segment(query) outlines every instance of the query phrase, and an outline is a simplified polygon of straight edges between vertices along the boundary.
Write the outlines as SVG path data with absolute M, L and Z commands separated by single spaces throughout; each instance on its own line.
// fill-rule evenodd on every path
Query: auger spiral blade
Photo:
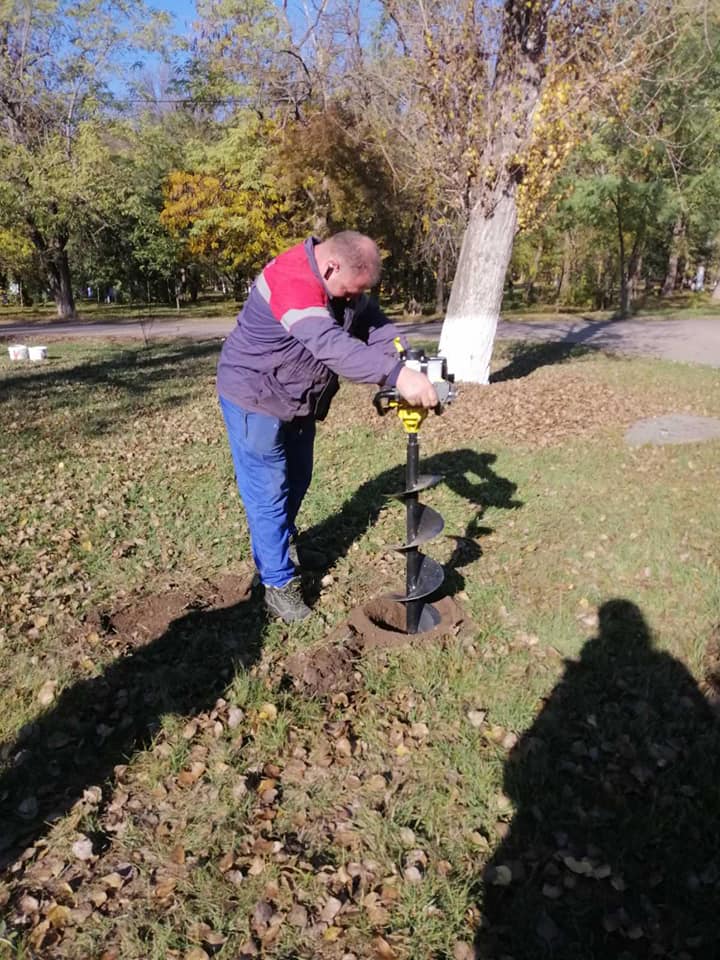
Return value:
M 388 495 L 396 499 L 405 500 L 408 494 L 420 492 L 431 488 L 441 483 L 444 479 L 442 475 L 432 474 L 434 475 L 422 475 L 418 476 L 411 489 L 407 489 L 394 493 Z
M 418 546 L 432 539 L 441 533 L 444 527 L 444 520 L 441 515 L 431 508 L 415 502 L 414 509 L 415 515 L 415 535 L 412 540 L 403 544 L 396 545 L 391 548 L 397 551 L 403 552 Z
M 418 470 L 419 448 L 417 433 L 428 412 L 426 408 L 414 407 L 401 395 L 396 387 L 382 388 L 374 397 L 373 403 L 379 415 L 384 416 L 391 408 L 396 410 L 407 436 L 407 463 L 404 490 L 390 495 L 406 504 L 406 541 L 391 548 L 404 554 L 406 562 L 406 589 L 404 594 L 391 594 L 390 598 L 406 605 L 406 633 L 411 634 L 432 630 L 440 621 L 440 615 L 435 607 L 423 600 L 438 590 L 444 579 L 444 571 L 440 564 L 419 552 L 419 546 L 437 536 L 444 529 L 444 521 L 440 514 L 419 502 L 417 494 L 439 484 L 443 478 L 434 474 L 420 474 Z M 454 379 L 448 372 L 446 359 L 442 357 L 427 357 L 420 348 L 404 348 L 399 338 L 394 342 L 405 365 L 426 375 L 435 388 L 437 403 L 434 410 L 437 415 L 455 398 Z
M 431 558 L 418 553 L 419 561 L 417 575 L 413 584 L 409 585 L 406 594 L 390 594 L 390 598 L 399 602 L 408 603 L 425 598 L 435 592 L 444 581 L 444 571 L 441 565 Z
M 397 498 L 404 500 L 406 507 L 406 542 L 393 548 L 404 554 L 406 559 L 406 589 L 404 594 L 395 594 L 392 598 L 406 605 L 406 630 L 409 635 L 431 629 L 439 622 L 439 616 L 432 605 L 423 601 L 440 587 L 444 579 L 443 567 L 434 560 L 420 553 L 418 547 L 439 534 L 445 525 L 440 513 L 418 502 L 418 491 L 434 486 L 441 478 L 434 475 L 420 475 L 418 471 L 419 447 L 417 433 L 408 433 L 407 445 L 406 490 Z

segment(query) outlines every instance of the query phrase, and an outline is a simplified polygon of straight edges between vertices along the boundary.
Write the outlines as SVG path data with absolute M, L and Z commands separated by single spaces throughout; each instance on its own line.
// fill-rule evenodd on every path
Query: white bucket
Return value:
M 30 361 L 41 361 L 47 359 L 47 347 L 43 345 L 39 345 L 35 346 L 30 346 L 28 350 Z
M 8 345 L 8 352 L 10 360 L 13 361 L 27 360 L 29 357 L 29 353 L 28 346 L 21 344 Z

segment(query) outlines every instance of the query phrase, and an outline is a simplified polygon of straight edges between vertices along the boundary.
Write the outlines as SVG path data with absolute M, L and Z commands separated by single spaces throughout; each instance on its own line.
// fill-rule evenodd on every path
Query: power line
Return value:
M 139 97 L 135 98 L 129 97 L 117 98 L 93 97 L 89 95 L 84 101 L 95 100 L 106 105 L 147 104 L 177 104 L 240 105 L 249 103 L 247 99 L 239 98 L 227 98 L 219 99 L 186 97 L 182 98 L 163 98 Z M 76 98 L 69 94 L 53 94 L 51 99 L 69 103 L 75 102 Z M 4 101 L 10 105 L 21 105 L 27 103 L 28 99 L 20 100 L 12 100 L 8 98 Z

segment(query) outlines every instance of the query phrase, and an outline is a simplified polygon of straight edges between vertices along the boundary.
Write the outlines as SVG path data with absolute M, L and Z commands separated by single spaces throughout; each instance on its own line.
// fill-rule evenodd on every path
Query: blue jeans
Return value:
M 227 430 L 239 491 L 245 508 L 250 534 L 253 557 L 263 584 L 278 587 L 285 586 L 296 574 L 288 553 L 290 537 L 296 533 L 295 519 L 312 477 L 315 422 L 311 417 L 285 422 L 274 416 L 247 411 L 222 397 L 220 403 Z

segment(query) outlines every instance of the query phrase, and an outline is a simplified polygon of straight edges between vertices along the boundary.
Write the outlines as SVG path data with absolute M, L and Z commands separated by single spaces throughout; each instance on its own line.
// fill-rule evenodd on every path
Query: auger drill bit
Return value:
M 419 502 L 419 493 L 440 483 L 443 478 L 439 475 L 424 475 L 419 473 L 419 450 L 418 431 L 427 414 L 427 409 L 410 406 L 395 388 L 378 391 L 373 401 L 378 413 L 383 416 L 390 409 L 395 409 L 407 435 L 406 489 L 392 495 L 406 504 L 406 541 L 393 547 L 406 555 L 406 588 L 404 594 L 391 594 L 389 598 L 406 604 L 406 633 L 413 634 L 430 630 L 440 622 L 440 616 L 434 606 L 424 600 L 436 591 L 444 580 L 443 568 L 436 561 L 420 552 L 420 545 L 437 536 L 445 526 L 441 514 Z M 454 398 L 453 384 L 444 358 L 426 358 L 422 351 L 410 349 L 400 354 L 406 363 L 428 375 L 437 389 L 439 401 L 434 413 L 440 414 L 444 406 Z

